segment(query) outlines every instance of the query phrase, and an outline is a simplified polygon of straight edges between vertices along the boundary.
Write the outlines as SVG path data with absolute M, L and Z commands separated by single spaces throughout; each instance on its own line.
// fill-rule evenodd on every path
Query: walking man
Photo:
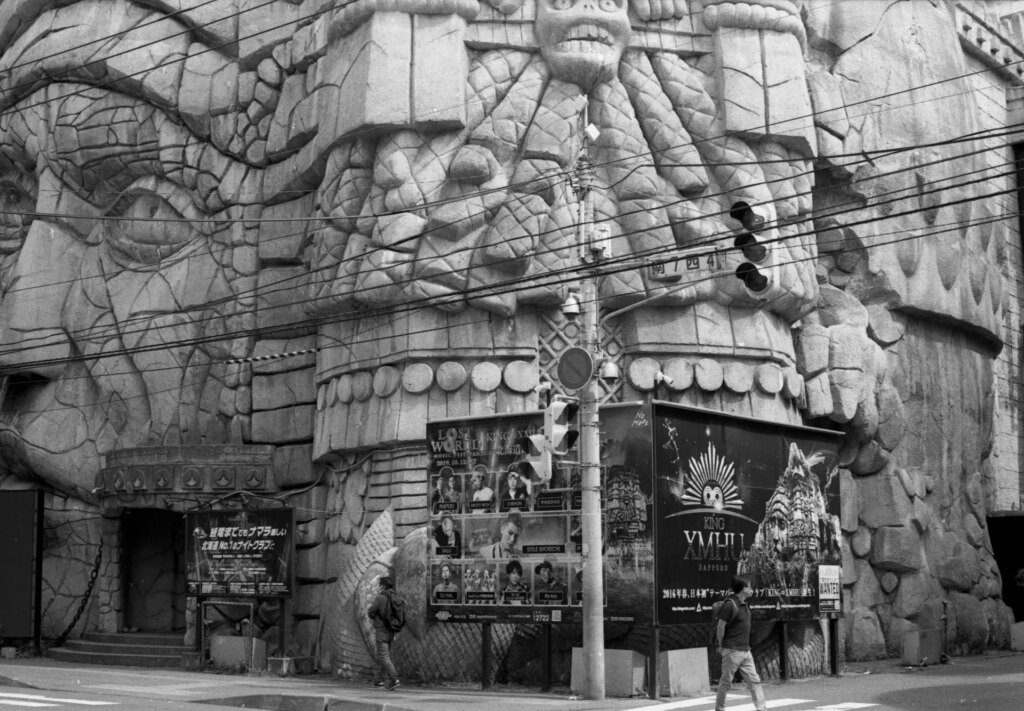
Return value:
M 385 686 L 389 691 L 397 688 L 400 684 L 396 669 L 391 659 L 390 652 L 390 647 L 394 637 L 394 633 L 388 623 L 388 615 L 391 607 L 394 584 L 389 576 L 383 576 L 379 579 L 378 588 L 378 594 L 368 610 L 368 617 L 372 620 L 375 632 L 376 642 L 376 659 L 378 667 L 373 686 Z
M 737 576 L 732 579 L 731 587 L 733 592 L 721 606 L 719 611 L 716 632 L 717 645 L 721 655 L 721 674 L 718 687 L 715 711 L 724 711 L 727 694 L 731 688 L 733 676 L 738 670 L 748 687 L 757 711 L 766 711 L 765 699 L 750 647 L 751 617 L 746 601 L 752 593 L 751 585 L 746 579 Z

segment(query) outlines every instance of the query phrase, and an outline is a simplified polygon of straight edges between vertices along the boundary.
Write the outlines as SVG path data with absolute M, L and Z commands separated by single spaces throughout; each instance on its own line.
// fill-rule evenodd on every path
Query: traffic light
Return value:
M 544 435 L 550 444 L 550 450 L 553 455 L 558 456 L 566 455 L 575 444 L 580 434 L 573 424 L 580 406 L 576 400 L 560 396 L 553 399 L 545 410 L 544 427 Z
M 766 246 L 758 241 L 756 234 L 764 228 L 765 222 L 764 217 L 753 210 L 748 203 L 741 201 L 734 203 L 729 212 L 730 216 L 742 224 L 743 230 L 735 237 L 734 246 L 740 250 L 746 260 L 737 267 L 735 274 L 752 292 L 758 293 L 767 289 L 770 283 L 768 277 L 759 270 L 756 265 L 762 264 L 767 260 L 768 250 Z
M 526 457 L 519 464 L 519 471 L 521 476 L 528 480 L 546 483 L 551 479 L 551 455 L 546 436 L 542 434 L 535 434 L 521 438 L 520 445 Z

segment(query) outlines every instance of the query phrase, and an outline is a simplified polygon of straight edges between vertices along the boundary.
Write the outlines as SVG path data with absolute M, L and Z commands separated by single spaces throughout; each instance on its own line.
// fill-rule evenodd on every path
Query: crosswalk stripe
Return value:
M 52 706 L 56 704 L 70 704 L 92 706 L 119 705 L 117 702 L 87 700 L 60 698 L 49 697 L 41 695 L 36 695 L 13 693 L 0 693 L 0 704 L 5 705 L 18 705 L 26 707 L 41 706 Z
M 628 711 L 666 711 L 671 711 L 678 709 L 690 708 L 703 705 L 708 703 L 713 704 L 717 698 L 714 694 L 709 696 L 697 697 L 688 699 L 641 707 L 634 709 L 625 710 Z M 745 695 L 735 694 L 727 694 L 727 700 L 737 700 L 747 698 Z
M 766 707 L 770 709 L 801 704 L 815 703 L 814 701 L 806 699 L 799 699 L 786 698 L 782 699 L 766 700 Z M 727 711 L 756 711 L 756 706 L 752 703 L 737 705 L 731 705 L 727 707 Z

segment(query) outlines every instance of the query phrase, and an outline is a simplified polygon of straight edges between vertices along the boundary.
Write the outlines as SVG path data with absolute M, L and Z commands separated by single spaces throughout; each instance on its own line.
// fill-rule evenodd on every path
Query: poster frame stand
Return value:
M 491 654 L 492 632 L 490 622 L 483 622 L 481 626 L 481 658 L 482 662 L 481 679 L 481 689 L 487 689 L 491 688 L 490 670 L 491 664 Z

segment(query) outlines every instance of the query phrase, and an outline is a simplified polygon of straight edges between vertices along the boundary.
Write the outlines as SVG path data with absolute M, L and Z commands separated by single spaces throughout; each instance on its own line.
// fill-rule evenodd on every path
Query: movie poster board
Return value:
M 840 566 L 841 560 L 838 454 L 841 434 L 831 431 L 770 423 L 656 401 L 653 406 L 653 438 L 656 478 L 657 617 L 660 624 L 707 623 L 711 605 L 729 592 L 731 578 L 737 574 L 750 578 L 755 593 L 748 602 L 755 620 L 789 620 L 812 619 L 820 616 L 818 565 Z
M 543 429 L 542 411 L 514 415 L 434 421 L 426 424 L 429 453 L 428 478 L 429 543 L 428 618 L 440 621 L 465 621 L 580 622 L 582 618 L 582 565 L 579 472 L 574 463 L 556 459 L 549 482 L 538 481 L 522 466 L 525 456 L 521 441 Z
M 293 588 L 294 514 L 291 508 L 271 508 L 191 511 L 186 514 L 187 594 L 197 596 L 225 595 L 247 597 L 291 597 Z
M 607 405 L 600 408 L 600 459 L 602 475 L 604 618 L 610 622 L 677 624 L 707 623 L 711 605 L 728 593 L 731 578 L 738 573 L 751 578 L 756 592 L 749 605 L 757 620 L 811 619 L 839 608 L 833 584 L 841 561 L 837 454 L 841 433 L 765 422 L 670 403 L 650 402 Z M 429 543 L 428 618 L 436 621 L 580 622 L 582 617 L 582 565 L 579 472 L 576 462 L 556 461 L 551 482 L 523 481 L 521 439 L 542 430 L 543 412 L 438 421 L 427 423 L 430 536 Z M 826 589 L 819 589 L 818 565 L 828 566 Z

